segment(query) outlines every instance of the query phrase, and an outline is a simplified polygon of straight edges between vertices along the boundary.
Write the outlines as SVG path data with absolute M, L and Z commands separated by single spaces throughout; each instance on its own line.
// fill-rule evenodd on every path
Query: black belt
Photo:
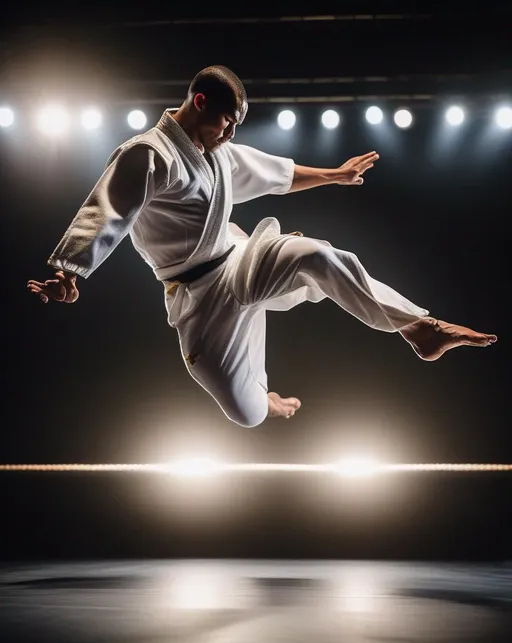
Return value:
M 223 255 L 217 258 L 198 265 L 180 274 L 174 276 L 165 280 L 167 282 L 191 283 L 209 273 L 217 267 L 223 264 L 236 245 L 232 245 Z

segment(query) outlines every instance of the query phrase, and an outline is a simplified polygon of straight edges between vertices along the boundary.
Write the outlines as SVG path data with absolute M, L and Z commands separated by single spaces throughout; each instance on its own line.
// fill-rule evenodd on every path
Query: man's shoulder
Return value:
M 235 167 L 238 165 L 238 161 L 245 158 L 250 155 L 256 148 L 248 145 L 239 143 L 227 142 L 219 148 L 217 153 L 226 158 L 230 161 L 231 165 Z
M 110 155 L 105 166 L 109 165 L 122 155 L 125 156 L 141 156 L 149 150 L 156 153 L 157 157 L 167 165 L 171 162 L 175 155 L 173 146 L 169 146 L 159 130 L 155 127 L 143 133 L 135 135 L 126 140 L 116 147 Z

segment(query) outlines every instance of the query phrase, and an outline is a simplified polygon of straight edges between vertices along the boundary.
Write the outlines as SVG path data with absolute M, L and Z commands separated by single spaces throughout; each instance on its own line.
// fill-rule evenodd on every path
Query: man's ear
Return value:
M 206 104 L 206 97 L 203 93 L 198 93 L 194 96 L 193 103 L 195 107 L 198 111 L 202 111 L 205 108 Z

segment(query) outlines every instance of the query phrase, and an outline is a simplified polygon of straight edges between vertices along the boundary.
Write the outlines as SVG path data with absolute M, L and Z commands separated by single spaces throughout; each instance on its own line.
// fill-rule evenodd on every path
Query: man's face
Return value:
M 234 138 L 236 126 L 242 123 L 245 117 L 247 110 L 247 104 L 243 104 L 241 108 L 236 108 L 226 111 L 210 108 L 206 104 L 205 108 L 200 112 L 198 123 L 198 137 L 205 150 L 209 152 L 215 152 L 220 146 Z

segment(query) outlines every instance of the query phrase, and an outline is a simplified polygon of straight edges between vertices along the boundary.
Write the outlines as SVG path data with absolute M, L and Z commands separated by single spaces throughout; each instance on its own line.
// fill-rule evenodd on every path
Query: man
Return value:
M 336 169 L 321 169 L 296 165 L 292 159 L 270 155 L 253 148 L 231 143 L 236 127 L 244 121 L 248 106 L 244 85 L 232 71 L 219 65 L 203 69 L 191 82 L 186 99 L 178 109 L 166 110 L 156 126 L 118 146 L 108 161 L 105 170 L 48 261 L 56 271 L 54 277 L 43 282 L 28 281 L 28 289 L 47 304 L 48 300 L 71 303 L 78 299 L 77 277 L 88 278 L 127 234 L 165 288 L 165 301 L 169 324 L 178 330 L 181 352 L 190 375 L 214 398 L 229 419 L 242 426 L 257 426 L 269 416 L 292 417 L 301 405 L 297 397 L 283 398 L 268 389 L 265 368 L 265 310 L 286 310 L 304 301 L 317 302 L 327 297 L 369 326 L 382 331 L 399 333 L 423 360 L 436 360 L 447 350 L 461 345 L 488 346 L 498 338 L 428 317 L 428 312 L 370 276 L 354 254 L 334 248 L 326 241 L 303 237 L 300 233 L 282 234 L 276 218 L 262 219 L 250 237 L 229 221 L 233 205 L 268 194 L 283 194 L 330 184 L 362 185 L 364 173 L 380 158 L 375 151 L 351 159 Z

